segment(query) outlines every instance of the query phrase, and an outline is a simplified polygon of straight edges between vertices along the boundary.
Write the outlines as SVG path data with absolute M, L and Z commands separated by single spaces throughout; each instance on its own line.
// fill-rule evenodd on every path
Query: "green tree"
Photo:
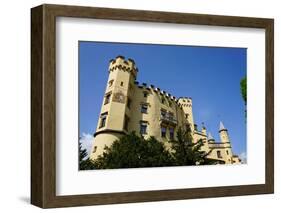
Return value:
M 240 88 L 243 100 L 244 100 L 246 106 L 247 102 L 247 79 L 245 76 L 240 82 Z
M 87 150 L 82 148 L 82 145 L 79 141 L 79 170 L 89 170 L 94 169 L 94 166 L 92 162 L 87 156 Z
M 204 141 L 200 139 L 198 142 L 194 143 L 192 137 L 191 132 L 190 125 L 188 125 L 185 131 L 180 128 L 177 132 L 177 140 L 174 140 L 170 141 L 171 145 L 172 152 L 171 152 L 174 161 L 177 166 L 194 165 L 207 165 L 214 164 L 218 163 L 218 161 L 210 159 L 207 158 L 211 151 L 209 152 L 202 151 L 203 142 Z
M 110 147 L 105 147 L 105 150 L 102 156 L 99 156 L 94 162 L 93 161 L 95 168 L 102 169 L 128 168 L 158 167 L 165 166 L 170 166 L 174 165 L 173 160 L 170 153 L 165 149 L 164 144 L 158 141 L 153 137 L 147 140 L 142 137 L 138 136 L 133 132 L 124 136 L 119 140 L 115 141 Z
M 135 168 L 153 167 L 172 166 L 201 165 L 206 165 L 218 163 L 218 161 L 206 158 L 209 153 L 202 151 L 203 141 L 199 140 L 197 143 L 193 143 L 190 128 L 185 131 L 179 129 L 177 133 L 177 140 L 170 141 L 171 146 L 169 151 L 165 148 L 164 144 L 158 141 L 153 137 L 146 140 L 142 137 L 137 136 L 134 132 L 124 136 L 119 140 L 114 141 L 110 147 L 105 147 L 105 152 L 93 161 L 94 168 L 99 169 Z

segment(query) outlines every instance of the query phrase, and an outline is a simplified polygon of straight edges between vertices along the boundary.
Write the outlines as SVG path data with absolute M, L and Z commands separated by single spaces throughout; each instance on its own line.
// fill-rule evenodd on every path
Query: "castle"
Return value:
M 123 56 L 119 56 L 111 60 L 109 66 L 109 75 L 107 84 L 96 131 L 94 134 L 94 140 L 90 156 L 93 160 L 103 153 L 105 146 L 109 146 L 116 140 L 128 133 L 134 131 L 145 138 L 148 138 L 153 135 L 157 140 L 162 142 L 169 148 L 168 140 L 176 139 L 176 133 L 179 128 L 183 128 L 190 124 L 194 143 L 201 139 L 204 141 L 202 149 L 207 152 L 211 151 L 208 158 L 217 160 L 223 164 L 229 164 L 240 163 L 238 156 L 233 154 L 229 137 L 227 130 L 221 122 L 219 128 L 220 142 L 216 142 L 210 133 L 207 136 L 207 131 L 203 124 L 202 130 L 198 130 L 197 126 L 194 122 L 192 108 L 192 99 L 188 97 L 183 97 L 177 98 L 166 92 L 161 90 L 153 85 L 140 84 L 136 81 L 138 72 L 135 62 L 131 59 L 126 60 Z

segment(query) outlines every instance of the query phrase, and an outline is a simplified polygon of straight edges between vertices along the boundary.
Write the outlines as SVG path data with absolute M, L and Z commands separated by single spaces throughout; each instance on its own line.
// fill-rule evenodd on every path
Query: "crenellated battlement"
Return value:
M 110 61 L 109 68 L 109 72 L 113 71 L 117 69 L 122 70 L 127 72 L 131 72 L 134 76 L 136 78 L 137 76 L 138 68 L 137 68 L 135 63 L 133 59 L 130 59 L 130 58 L 126 60 L 124 56 L 118 56 L 114 59 L 111 59 Z
M 181 97 L 178 99 L 178 103 L 183 107 L 192 107 L 192 98 L 190 97 Z

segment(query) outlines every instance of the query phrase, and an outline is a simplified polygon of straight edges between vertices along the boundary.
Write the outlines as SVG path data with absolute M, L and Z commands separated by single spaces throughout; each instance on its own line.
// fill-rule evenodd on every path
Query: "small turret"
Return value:
M 123 56 L 118 56 L 114 59 L 111 59 L 110 61 L 109 68 L 109 72 L 112 72 L 116 70 L 123 70 L 124 72 L 128 72 L 132 74 L 136 80 L 138 70 L 133 59 L 130 59 L 130 57 L 127 61 Z
M 222 143 L 228 143 L 230 142 L 227 129 L 225 128 L 222 122 L 220 122 L 219 132 L 220 136 L 220 139 Z
M 215 142 L 214 138 L 213 137 L 209 131 L 208 138 L 208 142 Z
M 207 135 L 207 131 L 205 126 L 203 122 L 202 124 L 202 131 L 201 129 L 202 134 Z

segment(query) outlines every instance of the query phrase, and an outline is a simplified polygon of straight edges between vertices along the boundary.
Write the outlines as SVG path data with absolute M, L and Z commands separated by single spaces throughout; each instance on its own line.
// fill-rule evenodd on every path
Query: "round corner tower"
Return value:
M 222 155 L 226 156 L 224 157 L 227 164 L 232 163 L 232 159 L 233 155 L 232 149 L 229 136 L 228 131 L 224 126 L 224 125 L 221 121 L 220 123 L 219 131 L 220 139 L 221 143 L 224 144 L 225 149 L 225 153 Z
M 100 155 L 102 155 L 105 146 L 110 146 L 114 141 L 119 139 L 123 135 L 127 133 L 128 129 L 128 119 L 130 116 L 130 110 L 128 109 L 130 104 L 130 100 L 129 98 L 133 92 L 133 86 L 137 76 L 138 71 L 134 61 L 131 59 L 126 60 L 123 56 L 118 56 L 114 59 L 110 60 L 109 67 L 109 74 L 104 96 L 101 108 L 101 112 L 99 117 L 97 126 L 96 131 L 94 134 L 94 139 L 90 156 L 91 159 L 96 159 Z
M 222 143 L 230 143 L 229 134 L 228 136 L 228 131 L 224 126 L 222 122 L 220 122 L 219 135 L 220 133 L 220 139 Z

